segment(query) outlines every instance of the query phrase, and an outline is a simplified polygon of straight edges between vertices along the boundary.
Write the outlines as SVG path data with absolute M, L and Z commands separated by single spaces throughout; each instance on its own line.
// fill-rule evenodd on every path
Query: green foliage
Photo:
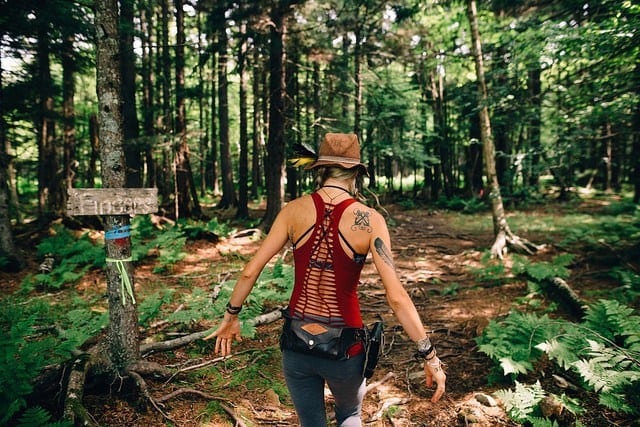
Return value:
M 138 304 L 137 308 L 138 314 L 138 321 L 141 326 L 149 326 L 150 321 L 158 317 L 161 313 L 162 306 L 170 303 L 175 292 L 174 290 L 166 289 L 147 296 L 146 296 L 142 302 Z
M 583 379 L 586 388 L 597 393 L 601 404 L 613 410 L 638 414 L 637 397 L 640 391 L 640 317 L 630 308 L 612 300 L 601 300 L 589 308 L 583 322 L 578 324 L 563 320 L 553 320 L 545 315 L 525 314 L 514 311 L 501 321 L 491 321 L 481 337 L 477 338 L 479 350 L 495 360 L 502 369 L 503 374 L 516 379 L 518 375 L 531 373 L 535 368 L 535 363 L 543 353 L 560 368 L 578 375 Z M 537 388 L 518 387 L 516 381 L 516 391 L 508 393 L 506 397 L 514 402 L 520 400 L 523 404 L 512 409 L 515 419 L 520 420 L 530 415 L 535 399 L 530 396 L 538 397 Z M 579 413 L 579 405 L 565 398 L 575 413 Z
M 41 373 L 42 368 L 50 364 L 71 359 L 73 351 L 107 324 L 107 315 L 104 311 L 96 312 L 85 302 L 78 298 L 72 301 L 71 306 L 59 306 L 43 299 L 23 300 L 10 297 L 0 301 L 3 308 L 0 312 L 0 425 L 3 425 L 27 405 L 25 398 L 32 392 L 31 380 Z M 38 412 L 32 412 L 36 417 Z
M 589 359 L 582 359 L 574 363 L 576 370 L 593 390 L 599 393 L 600 403 L 613 410 L 639 414 L 639 408 L 631 406 L 627 401 L 625 391 L 632 389 L 639 390 L 637 386 L 640 381 L 640 367 L 637 359 L 633 359 L 625 352 L 617 348 L 608 348 L 603 344 L 592 340 L 588 340 L 590 346 Z M 632 387 L 635 383 L 636 387 Z
M 15 427 L 71 427 L 74 425 L 70 422 L 66 421 L 51 422 L 51 416 L 48 411 L 40 407 L 31 407 L 26 409 L 19 419 Z
M 189 239 L 196 240 L 201 238 L 208 233 L 221 237 L 229 236 L 234 230 L 227 225 L 228 224 L 220 223 L 217 218 L 214 218 L 204 224 L 190 220 L 180 220 L 178 224 L 185 234 Z
M 481 258 L 481 262 L 484 266 L 480 268 L 473 267 L 469 267 L 469 271 L 475 276 L 478 281 L 485 282 L 493 282 L 498 284 L 504 280 L 506 270 L 504 264 L 498 260 L 492 258 L 490 251 L 486 251 Z
M 568 278 L 570 274 L 569 270 L 566 268 L 573 260 L 574 256 L 571 254 L 563 254 L 556 257 L 550 262 L 530 262 L 526 257 L 515 255 L 512 256 L 513 260 L 513 265 L 512 270 L 515 275 L 524 274 L 538 281 L 542 281 L 546 279 L 550 279 L 555 277 Z
M 640 298 L 640 275 L 634 272 L 617 267 L 609 271 L 609 275 L 621 283 L 620 287 L 608 292 L 612 293 L 616 300 L 625 303 L 633 303 Z
M 48 288 L 59 289 L 66 285 L 75 283 L 91 268 L 102 268 L 105 264 L 105 255 L 104 248 L 90 240 L 88 233 L 83 234 L 80 238 L 76 238 L 69 230 L 61 226 L 56 226 L 54 235 L 44 239 L 37 246 L 37 255 L 42 258 L 46 256 L 53 257 L 56 261 L 53 268 L 50 272 L 43 272 L 33 275 L 28 275 L 24 280 L 22 285 L 23 289 L 28 290 L 38 285 Z
M 598 334 L 609 342 L 622 346 L 633 352 L 640 353 L 640 316 L 634 314 L 633 309 L 613 300 L 601 300 L 589 308 L 585 317 L 584 326 L 590 330 L 596 331 Z
M 542 355 L 541 351 L 535 347 L 536 344 L 547 340 L 557 335 L 560 331 L 557 323 L 545 315 L 540 317 L 534 314 L 529 314 L 512 311 L 509 316 L 500 322 L 492 320 L 485 329 L 482 336 L 476 338 L 480 350 L 499 363 L 505 375 L 512 375 L 525 374 L 533 369 L 533 362 Z
M 543 389 L 539 382 L 532 385 L 528 385 L 515 381 L 515 388 L 512 390 L 508 389 L 496 391 L 495 395 L 501 399 L 508 414 L 511 418 L 518 422 L 531 421 L 532 416 L 536 414 L 537 405 L 547 394 Z

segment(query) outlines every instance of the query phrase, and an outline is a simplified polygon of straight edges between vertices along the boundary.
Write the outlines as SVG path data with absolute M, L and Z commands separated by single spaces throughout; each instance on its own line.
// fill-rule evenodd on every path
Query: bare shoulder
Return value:
M 353 215 L 354 227 L 364 229 L 369 227 L 369 231 L 377 229 L 381 227 L 386 227 L 386 222 L 383 216 L 376 210 L 359 202 L 355 202 L 346 211 Z
M 302 210 L 307 209 L 313 205 L 313 201 L 310 195 L 303 195 L 286 203 L 282 210 L 284 212 L 294 215 Z

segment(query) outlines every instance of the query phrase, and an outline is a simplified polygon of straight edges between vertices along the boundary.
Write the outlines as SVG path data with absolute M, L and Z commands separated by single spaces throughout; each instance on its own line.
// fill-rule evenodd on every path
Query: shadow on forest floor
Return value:
M 483 405 L 478 400 L 509 384 L 488 386 L 488 376 L 494 367 L 493 362 L 478 350 L 474 339 L 491 320 L 506 315 L 528 292 L 526 282 L 518 279 L 481 283 L 472 273 L 473 268 L 482 267 L 481 258 L 493 241 L 489 212 L 462 217 L 458 214 L 423 209 L 404 210 L 392 205 L 388 210 L 393 220 L 390 228 L 396 267 L 404 284 L 411 294 L 424 322 L 432 331 L 439 355 L 446 364 L 447 391 L 441 402 L 430 403 L 431 390 L 426 388 L 421 366 L 413 358 L 413 347 L 399 326 L 387 305 L 381 283 L 370 261 L 362 272 L 361 303 L 366 324 L 381 317 L 385 320 L 386 336 L 385 354 L 369 384 L 375 385 L 365 398 L 362 421 L 368 426 L 515 426 L 500 408 Z M 209 393 L 216 395 L 254 425 L 290 426 L 298 424 L 290 400 L 278 398 L 278 394 L 263 384 L 284 383 L 280 369 L 280 354 L 277 348 L 281 325 L 280 321 L 258 327 L 256 337 L 237 344 L 235 348 L 239 357 L 222 361 L 218 372 L 223 378 L 209 378 L 204 372 L 176 378 L 170 383 L 149 381 L 151 395 L 162 396 L 183 386 L 208 391 L 212 382 L 225 385 Z M 234 273 L 238 271 L 238 257 L 232 263 L 222 254 L 234 251 L 240 259 L 248 259 L 258 246 L 255 242 L 221 242 L 215 245 L 204 240 L 189 243 L 189 256 L 164 277 L 153 273 L 153 265 L 143 265 L 136 269 L 136 286 L 150 291 L 154 288 L 167 287 L 186 291 L 185 277 L 189 278 L 189 286 L 199 286 L 206 290 L 221 277 L 213 277 L 211 271 Z M 104 426 L 164 426 L 166 421 L 152 408 L 135 408 L 119 396 L 88 392 L 84 399 L 93 418 Z M 181 426 L 230 426 L 234 424 L 226 414 L 213 414 L 206 400 L 186 395 L 168 402 L 164 411 Z M 613 286 L 590 272 L 610 269 L 611 265 L 578 264 L 572 266 L 572 274 L 581 277 L 577 291 Z M 180 349 L 167 354 L 151 355 L 152 359 L 167 365 L 180 365 L 200 350 L 203 361 L 215 358 L 210 345 L 198 344 L 196 351 Z M 602 410 L 595 401 L 582 401 L 590 418 L 589 427 L 617 425 L 629 425 Z M 546 248 L 533 258 L 548 259 L 560 252 L 549 240 L 553 236 L 531 233 L 525 236 L 536 244 L 547 244 Z M 89 287 L 104 286 L 100 272 L 92 272 L 76 287 L 79 292 Z M 237 381 L 237 375 L 247 375 L 246 381 Z M 485 423 L 469 424 L 474 417 Z M 260 366 L 262 370 L 256 373 L 250 366 Z M 459 415 L 467 414 L 467 424 Z M 15 285 L 18 278 L 13 276 L 10 281 Z M 477 226 L 481 221 L 490 226 Z M 213 325 L 200 325 L 202 330 Z

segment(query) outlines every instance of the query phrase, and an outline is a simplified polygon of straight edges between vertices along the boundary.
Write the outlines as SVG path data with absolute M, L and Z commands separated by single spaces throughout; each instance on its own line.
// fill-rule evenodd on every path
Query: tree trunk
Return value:
M 64 126 L 63 149 L 64 185 L 65 189 L 74 187 L 76 174 L 76 152 L 75 148 L 76 142 L 74 94 L 75 92 L 75 61 L 73 55 L 73 47 L 75 39 L 73 35 L 67 35 L 63 41 L 62 63 L 63 71 L 63 120 Z M 63 200 L 63 206 L 66 206 L 67 193 L 63 190 L 62 194 Z
M 363 51 L 362 46 L 363 42 L 361 34 L 362 32 L 362 27 L 360 24 L 356 24 L 355 33 L 354 60 L 354 118 L 353 131 L 358 137 L 362 144 L 362 131 L 361 127 L 362 105 L 362 73 Z
M 36 127 L 38 135 L 38 215 L 40 224 L 43 225 L 49 221 L 48 217 L 56 211 L 57 178 L 56 174 L 58 163 L 55 142 L 55 126 L 53 104 L 53 92 L 50 68 L 50 48 L 49 43 L 48 24 L 43 17 L 38 17 L 38 34 L 37 51 L 39 90 L 39 112 Z
M 285 43 L 286 27 L 283 16 L 283 11 L 277 6 L 271 10 L 271 17 L 273 25 L 270 26 L 269 93 L 269 127 L 267 147 L 267 162 L 266 175 L 267 205 L 265 215 L 262 222 L 262 226 L 265 230 L 269 230 L 284 203 L 284 192 L 283 184 L 285 152 L 284 123 L 285 61 Z
M 239 123 L 240 127 L 239 144 L 240 151 L 239 166 L 239 189 L 238 208 L 236 214 L 236 218 L 248 218 L 249 214 L 248 209 L 248 149 L 247 108 L 248 78 L 246 70 L 247 54 L 247 46 L 246 23 L 240 24 L 240 43 L 238 56 L 239 94 Z
M 22 267 L 20 259 L 16 251 L 13 238 L 11 231 L 11 225 L 9 205 L 9 195 L 8 191 L 9 183 L 9 145 L 6 140 L 7 132 L 7 124 L 5 120 L 4 111 L 2 77 L 2 68 L 0 65 L 0 271 L 18 272 Z
M 530 186 L 537 190 L 539 184 L 540 170 L 540 150 L 542 149 L 541 138 L 541 112 L 542 108 L 541 75 L 541 69 L 540 62 L 536 61 L 530 67 L 528 71 L 528 84 L 529 100 L 531 108 L 529 123 L 529 131 L 528 140 L 530 151 L 530 156 L 528 176 L 528 182 Z
M 96 0 L 95 5 L 96 38 L 97 48 L 96 59 L 99 133 L 100 139 L 100 156 L 102 168 L 102 183 L 105 188 L 123 188 L 126 182 L 123 121 L 120 107 L 122 103 L 118 25 L 118 7 L 117 0 Z M 107 337 L 110 358 L 116 370 L 121 374 L 125 373 L 129 365 L 140 358 L 136 308 L 134 303 L 133 276 L 134 270 L 130 261 L 131 253 L 131 243 L 128 237 L 117 239 L 105 239 L 107 263 L 107 288 L 110 320 Z M 129 215 L 114 215 L 105 217 L 105 230 L 110 231 L 129 226 Z M 127 276 L 131 282 L 131 296 L 121 291 L 121 287 Z
M 228 208 L 237 206 L 236 192 L 234 187 L 229 135 L 229 116 L 228 93 L 228 51 L 228 38 L 226 32 L 226 21 L 224 21 L 219 31 L 219 48 L 218 71 L 219 122 L 220 144 L 220 159 L 222 186 L 222 196 L 218 204 L 219 208 Z
M 175 196 L 178 201 L 176 213 L 176 219 L 180 217 L 200 216 L 201 212 L 194 180 L 190 163 L 186 123 L 185 96 L 185 45 L 186 41 L 184 23 L 184 0 L 175 0 L 176 16 L 176 53 L 175 66 L 176 88 L 176 118 L 175 132 L 179 140 L 176 149 L 175 158 L 177 194 Z
M 298 51 L 296 38 L 293 36 L 287 54 L 287 60 L 285 63 L 285 87 L 284 106 L 285 128 L 290 129 L 302 129 L 298 119 L 296 100 L 299 100 L 299 89 L 297 68 L 301 61 Z M 296 198 L 298 194 L 298 169 L 292 166 L 285 161 L 286 186 L 285 195 L 288 194 L 291 199 Z M 298 131 L 294 132 L 288 132 L 284 135 L 285 153 L 288 147 L 294 147 Z
M 154 114 L 154 88 L 153 55 L 153 47 L 154 41 L 151 33 L 153 26 L 153 9 L 150 3 L 147 2 L 141 15 L 140 19 L 142 39 L 142 74 L 143 134 L 145 137 L 144 149 L 145 155 L 146 173 L 143 181 L 143 185 L 148 188 L 152 188 L 156 186 L 156 169 L 153 154 L 153 145 L 150 141 L 155 141 Z
M 211 99 L 211 116 L 210 114 L 211 136 L 210 149 L 207 155 L 207 172 L 208 186 L 211 188 L 214 195 L 219 195 L 218 176 L 218 127 L 217 123 L 218 115 L 217 100 L 218 96 L 217 89 L 217 53 L 214 51 L 211 56 L 211 68 L 212 72 L 210 101 Z M 214 44 L 213 39 L 210 44 Z
M 514 235 L 511 231 L 507 222 L 501 195 L 496 170 L 495 152 L 487 103 L 488 98 L 485 78 L 480 37 L 477 18 L 476 4 L 475 0 L 467 0 L 467 16 L 470 23 L 478 88 L 478 100 L 481 107 L 479 112 L 480 120 L 481 137 L 483 146 L 483 156 L 487 181 L 489 188 L 489 197 L 491 201 L 495 241 L 491 249 L 491 256 L 502 258 L 506 252 L 507 245 L 513 246 L 516 250 L 531 253 L 538 248 L 529 242 Z
M 91 114 L 89 118 L 89 138 L 91 151 L 85 179 L 86 185 L 89 189 L 95 187 L 95 178 L 97 175 L 97 163 L 99 155 L 100 145 L 98 134 L 98 119 L 96 114 Z
M 636 98 L 636 102 L 632 125 L 633 131 L 632 147 L 633 157 L 632 169 L 634 173 L 632 175 L 632 183 L 634 187 L 634 195 L 633 199 L 635 204 L 640 203 L 640 60 L 636 60 L 636 64 L 633 75 L 633 79 L 635 83 Z
M 253 77 L 252 82 L 253 104 L 253 126 L 252 149 L 252 173 L 251 198 L 258 198 L 259 190 L 262 186 L 261 159 L 263 154 L 264 140 L 262 129 L 262 117 L 260 105 L 261 95 L 260 86 L 261 78 L 262 62 L 260 59 L 259 49 L 254 48 L 253 61 Z
M 162 96 L 162 113 L 159 127 L 164 137 L 162 146 L 162 165 L 158 182 L 158 187 L 162 200 L 168 201 L 172 192 L 172 158 L 173 146 L 171 134 L 174 130 L 171 111 L 171 61 L 169 39 L 169 22 L 170 18 L 168 0 L 158 0 L 161 2 L 160 21 L 162 54 L 158 56 L 158 69 L 161 76 L 159 82 L 161 86 Z
M 206 118 L 206 107 L 207 103 L 204 95 L 206 90 L 205 83 L 205 79 L 203 71 L 204 67 L 204 47 L 202 44 L 203 35 L 202 16 L 202 12 L 199 8 L 197 11 L 198 47 L 198 110 L 200 135 L 198 139 L 199 141 L 199 160 L 198 168 L 200 177 L 199 184 L 200 197 L 206 197 L 206 172 L 208 145 L 208 122 Z
M 120 30 L 121 71 L 122 79 L 122 103 L 126 169 L 126 187 L 142 187 L 142 157 L 138 142 L 139 132 L 139 124 L 136 107 L 136 71 L 134 47 L 134 0 L 120 0 L 121 23 Z

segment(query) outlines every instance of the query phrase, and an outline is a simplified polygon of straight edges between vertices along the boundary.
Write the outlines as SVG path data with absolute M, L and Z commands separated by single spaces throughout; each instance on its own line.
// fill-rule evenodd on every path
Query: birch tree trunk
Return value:
M 102 168 L 102 180 L 104 188 L 121 188 L 125 186 L 126 178 L 126 169 L 124 153 L 124 135 L 121 109 L 122 105 L 118 24 L 118 0 L 96 0 L 95 5 L 95 18 L 97 55 L 96 60 L 98 108 L 98 130 L 100 141 L 100 156 Z M 107 262 L 107 288 L 110 320 L 107 338 L 110 359 L 117 371 L 124 374 L 129 366 L 140 358 L 136 308 L 133 302 L 134 293 L 130 296 L 120 291 L 125 273 L 131 281 L 133 288 L 133 272 L 132 263 L 125 261 L 131 257 L 131 244 L 129 239 L 105 239 L 106 256 L 108 260 L 119 260 L 121 264 L 113 261 Z M 113 215 L 104 217 L 106 231 L 129 226 L 129 215 Z
M 491 127 L 488 106 L 488 97 L 484 71 L 480 36 L 478 26 L 476 4 L 475 0 L 467 0 L 467 15 L 471 29 L 472 40 L 478 88 L 478 95 L 481 137 L 483 148 L 483 156 L 486 176 L 492 210 L 493 224 L 495 240 L 491 249 L 491 256 L 501 258 L 505 255 L 508 246 L 512 246 L 515 250 L 531 254 L 539 248 L 529 242 L 513 234 L 507 222 L 496 170 L 495 149 Z

